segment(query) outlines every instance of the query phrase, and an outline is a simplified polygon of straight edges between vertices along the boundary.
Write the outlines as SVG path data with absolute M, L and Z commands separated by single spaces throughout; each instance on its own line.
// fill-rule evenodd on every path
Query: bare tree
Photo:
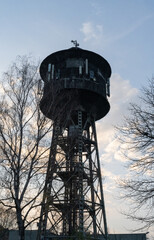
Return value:
M 3 207 L 1 207 L 0 210 L 0 228 L 7 229 L 16 229 L 17 227 L 16 214 L 14 210 L 10 209 L 6 209 Z
M 16 229 L 17 227 L 16 215 L 15 211 L 14 211 L 11 209 L 6 209 L 3 207 L 1 207 L 0 210 L 0 239 L 5 240 L 5 239 L 7 240 L 9 236 L 9 230 L 12 229 Z
M 123 126 L 118 127 L 118 134 L 120 134 L 120 140 L 123 144 L 125 157 L 128 159 L 129 177 L 125 179 L 121 180 L 120 185 L 123 191 L 123 197 L 131 200 L 131 208 L 129 213 L 126 213 L 127 216 L 134 220 L 139 221 L 144 224 L 140 229 L 146 229 L 153 225 L 154 221 L 154 176 L 153 172 L 154 168 L 154 77 L 149 82 L 148 87 L 142 88 L 142 93 L 139 99 L 139 103 L 132 103 L 130 106 L 130 113 L 129 117 L 126 117 Z
M 39 216 L 36 212 L 39 208 L 41 200 L 41 196 L 44 186 L 43 182 L 45 178 L 43 172 L 45 172 L 47 166 L 50 144 L 52 126 L 52 122 L 46 119 L 41 113 L 39 109 L 39 95 L 37 94 L 38 72 L 38 65 L 34 64 L 28 56 L 18 57 L 17 60 L 4 75 L 1 86 L 0 109 L 0 190 L 0 204 L 9 210 L 15 210 L 20 239 L 24 240 L 24 233 L 26 228 L 38 220 Z

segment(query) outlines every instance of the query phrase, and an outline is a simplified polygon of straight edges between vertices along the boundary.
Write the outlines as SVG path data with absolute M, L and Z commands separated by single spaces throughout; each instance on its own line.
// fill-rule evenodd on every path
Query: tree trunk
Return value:
M 25 240 L 25 233 L 24 224 L 19 230 L 19 240 Z
M 24 222 L 22 218 L 22 215 L 20 209 L 18 209 L 17 214 L 17 218 L 19 233 L 19 240 L 25 240 L 25 233 Z

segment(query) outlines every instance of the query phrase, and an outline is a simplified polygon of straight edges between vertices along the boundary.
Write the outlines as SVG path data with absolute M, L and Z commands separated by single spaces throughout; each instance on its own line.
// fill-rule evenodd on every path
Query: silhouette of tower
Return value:
M 75 46 L 69 49 L 56 52 L 44 59 L 40 67 L 40 75 L 44 82 L 44 92 L 40 104 L 40 108 L 44 115 L 54 121 L 52 142 L 49 159 L 40 218 L 38 239 L 84 239 L 107 239 L 108 237 L 101 172 L 96 133 L 95 122 L 103 117 L 108 113 L 110 106 L 107 98 L 110 94 L 109 79 L 111 75 L 111 69 L 109 63 L 101 56 L 93 52 L 81 49 L 76 41 L 72 41 Z

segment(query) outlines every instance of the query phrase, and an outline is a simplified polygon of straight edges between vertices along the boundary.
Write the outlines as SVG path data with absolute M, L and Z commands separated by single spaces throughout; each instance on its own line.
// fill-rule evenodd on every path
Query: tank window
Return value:
M 56 79 L 59 79 L 60 77 L 60 70 L 59 68 L 56 74 Z
M 52 65 L 51 78 L 52 80 L 54 77 L 54 64 L 52 64 Z
M 94 79 L 94 71 L 92 70 L 90 70 L 89 74 L 90 72 L 90 79 Z
M 67 59 L 66 62 L 66 68 L 71 68 L 75 67 L 78 68 L 80 66 L 84 67 L 83 66 L 84 64 L 82 59 L 69 58 L 71 59 Z
M 82 66 L 79 66 L 79 75 L 82 75 Z
M 88 76 L 88 59 L 86 59 L 85 62 L 85 71 Z
M 48 66 L 48 72 L 51 72 L 51 63 L 49 63 Z
M 50 73 L 48 72 L 47 77 L 48 83 L 50 80 Z
M 50 80 L 51 76 L 50 72 L 51 74 L 51 63 L 49 63 L 48 66 L 47 79 L 48 83 Z

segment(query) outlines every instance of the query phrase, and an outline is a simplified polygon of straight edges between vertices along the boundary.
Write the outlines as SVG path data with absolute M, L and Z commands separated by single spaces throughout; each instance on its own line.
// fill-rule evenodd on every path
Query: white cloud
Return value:
M 132 222 L 122 217 L 120 212 L 127 208 L 126 202 L 122 202 L 119 198 L 122 193 L 118 186 L 117 182 L 121 178 L 125 177 L 129 178 L 131 172 L 124 168 L 125 163 L 126 160 L 121 153 L 121 145 L 115 136 L 115 130 L 114 125 L 121 124 L 123 120 L 123 115 L 130 114 L 127 110 L 128 106 L 131 101 L 136 101 L 139 90 L 133 87 L 132 87 L 129 81 L 124 79 L 118 74 L 113 74 L 111 80 L 111 97 L 109 100 L 111 107 L 110 112 L 101 120 L 97 122 L 97 131 L 99 148 L 101 165 L 102 166 L 101 171 L 103 178 L 103 184 L 104 194 L 108 224 L 110 231 L 115 232 L 113 231 L 119 229 L 119 223 L 124 226 L 129 226 L 131 230 L 134 227 Z M 123 147 L 124 148 L 126 144 L 124 144 Z
M 102 169 L 102 175 L 106 178 L 110 179 L 112 181 L 117 179 L 118 178 L 116 174 L 115 174 L 109 170 L 106 169 Z M 110 189 L 114 189 L 115 187 L 116 186 L 112 184 L 112 188 L 111 186 Z M 105 187 L 105 184 L 104 185 Z
M 127 80 L 123 80 L 119 74 L 113 74 L 111 78 L 111 98 L 109 98 L 109 100 L 111 107 L 110 112 L 101 120 L 97 122 L 96 126 L 97 126 L 98 139 L 101 149 L 101 147 L 106 148 L 113 141 L 114 145 L 117 144 L 115 140 L 115 130 L 114 126 L 120 124 L 123 120 L 123 116 L 127 114 L 128 112 L 128 107 L 130 102 L 134 100 L 135 101 L 138 94 L 138 89 L 134 88 L 131 86 L 129 81 Z M 113 144 L 112 143 L 112 147 L 113 149 Z
M 121 218 L 120 210 L 126 208 L 125 203 L 122 204 L 118 198 L 121 193 L 118 187 L 117 183 L 120 178 L 125 176 L 129 177 L 128 173 L 130 174 L 124 167 L 126 160 L 121 153 L 121 145 L 115 136 L 115 130 L 114 126 L 118 124 L 122 123 L 123 116 L 129 113 L 127 109 L 131 101 L 135 101 L 138 94 L 138 89 L 132 87 L 129 81 L 124 79 L 118 74 L 113 74 L 111 80 L 111 97 L 109 100 L 111 107 L 111 109 L 107 116 L 106 116 L 101 120 L 97 122 L 97 131 L 99 148 L 101 165 L 103 165 L 102 170 L 101 168 L 102 175 L 105 179 L 103 184 L 105 199 L 108 221 L 112 231 L 118 228 L 117 220 L 119 222 Z M 123 219 L 126 225 L 130 224 L 128 220 Z
M 136 99 L 138 93 L 138 89 L 132 87 L 129 81 L 122 79 L 119 74 L 113 74 L 111 80 L 111 97 L 109 100 L 111 105 L 111 109 L 108 115 L 101 120 L 97 122 L 97 130 L 100 158 L 101 163 L 103 166 L 102 173 L 105 178 L 105 191 L 113 192 L 116 181 L 119 176 L 124 174 L 124 166 L 123 166 L 126 161 L 125 157 L 121 154 L 121 147 L 122 147 L 115 134 L 116 131 L 114 126 L 123 122 L 123 115 L 128 114 L 127 109 L 130 102 Z
M 102 37 L 103 33 L 103 29 L 102 25 L 95 25 L 91 22 L 85 22 L 82 24 L 82 28 L 80 30 L 84 35 L 84 41 L 86 42 L 91 40 L 95 40 L 97 43 Z
M 125 103 L 128 104 L 132 99 L 132 98 L 136 97 L 137 93 L 138 93 L 138 89 L 132 87 L 130 84 L 129 80 L 125 80 L 118 74 L 113 74 L 111 78 L 111 107 L 114 104 L 120 103 L 125 104 Z
M 103 161 L 108 162 L 112 162 L 113 159 L 113 161 L 116 160 L 122 162 L 126 162 L 126 158 L 123 155 L 121 151 L 121 145 L 119 141 L 118 142 L 117 138 L 114 138 L 114 133 L 113 131 L 113 136 L 112 140 L 108 143 L 104 149 L 105 154 L 104 152 L 101 156 L 102 161 L 105 162 Z

